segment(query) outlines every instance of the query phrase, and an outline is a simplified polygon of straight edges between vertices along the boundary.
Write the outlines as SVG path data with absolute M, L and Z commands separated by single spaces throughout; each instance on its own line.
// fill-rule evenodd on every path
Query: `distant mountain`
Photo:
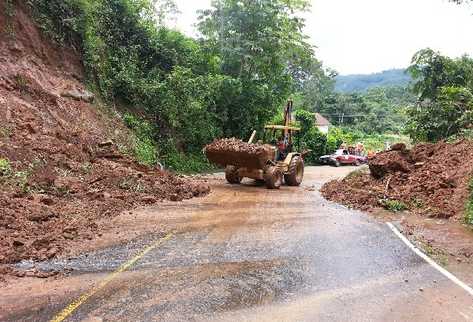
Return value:
M 376 87 L 405 86 L 411 81 L 411 77 L 407 74 L 405 69 L 393 69 L 385 71 L 379 73 L 367 74 L 341 75 L 336 77 L 335 91 L 346 93 L 359 92 L 363 92 L 370 88 Z

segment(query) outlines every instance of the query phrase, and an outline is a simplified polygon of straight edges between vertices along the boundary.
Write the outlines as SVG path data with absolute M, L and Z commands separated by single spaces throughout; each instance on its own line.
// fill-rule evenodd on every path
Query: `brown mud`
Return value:
M 140 165 L 121 152 L 132 144 L 131 134 L 116 113 L 102 111 L 99 104 L 90 104 L 95 97 L 85 89 L 83 68 L 79 56 L 73 50 L 56 46 L 42 35 L 31 19 L 25 6 L 19 4 L 10 18 L 0 11 L 0 133 L 0 158 L 9 165 L 0 173 L 0 265 L 14 263 L 25 259 L 44 260 L 61 254 L 75 243 L 96 238 L 107 221 L 125 210 L 166 200 L 177 201 L 207 194 L 210 188 L 204 183 L 153 168 Z M 2 266 L 0 273 L 11 272 L 10 268 Z M 9 26 L 9 33 L 4 26 Z

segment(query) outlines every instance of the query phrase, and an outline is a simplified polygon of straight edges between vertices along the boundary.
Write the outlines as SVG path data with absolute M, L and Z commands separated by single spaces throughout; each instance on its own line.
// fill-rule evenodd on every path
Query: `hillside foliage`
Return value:
M 304 22 L 301 16 L 310 6 L 307 0 L 288 1 L 280 0 L 224 0 L 212 3 L 212 8 L 200 12 L 198 27 L 201 37 L 195 40 L 165 26 L 167 15 L 178 10 L 173 0 L 27 0 L 33 15 L 43 32 L 59 44 L 75 48 L 82 56 L 89 86 L 110 105 L 124 108 L 123 120 L 135 133 L 135 156 L 144 164 L 161 163 L 176 170 L 185 171 L 198 171 L 208 166 L 201 153 L 202 147 L 217 137 L 232 137 L 247 138 L 254 129 L 259 131 L 281 111 L 287 99 L 292 97 L 299 111 L 299 121 L 305 122 L 317 112 L 325 116 L 337 128 L 328 137 L 320 134 L 314 125 L 307 126 L 301 140 L 304 147 L 316 151 L 307 157 L 314 162 L 319 155 L 333 150 L 338 141 L 371 140 L 373 147 L 380 147 L 389 137 L 394 139 L 405 133 L 417 141 L 434 141 L 463 135 L 471 130 L 472 113 L 473 67 L 472 59 L 467 56 L 456 59 L 448 58 L 428 48 L 417 53 L 407 71 L 398 69 L 370 75 L 337 76 L 336 72 L 323 66 L 303 32 Z
M 177 170 L 187 168 L 188 160 L 183 160 L 185 155 L 199 155 L 203 145 L 215 138 L 224 136 L 247 137 L 253 129 L 260 129 L 281 109 L 286 99 L 306 81 L 328 78 L 302 31 L 305 22 L 297 15 L 308 8 L 308 1 L 241 1 L 227 0 L 214 3 L 212 8 L 201 12 L 199 27 L 202 37 L 198 39 L 193 39 L 162 25 L 164 12 L 150 0 L 28 0 L 29 4 L 36 19 L 44 32 L 58 43 L 76 48 L 82 54 L 90 85 L 108 102 L 127 107 L 132 114 L 140 112 L 149 128 L 149 139 L 143 139 L 142 131 L 138 157 L 147 164 L 155 161 L 170 162 Z M 152 157 L 151 145 L 155 147 L 156 156 Z M 134 122 L 131 127 L 136 130 Z
M 470 132 L 473 122 L 473 59 L 466 55 L 459 58 L 446 57 L 431 49 L 425 49 L 418 52 L 414 57 L 411 65 L 408 69 L 414 80 L 413 91 L 419 98 L 419 102 L 408 109 L 407 133 L 416 141 L 429 141 L 434 142 Z

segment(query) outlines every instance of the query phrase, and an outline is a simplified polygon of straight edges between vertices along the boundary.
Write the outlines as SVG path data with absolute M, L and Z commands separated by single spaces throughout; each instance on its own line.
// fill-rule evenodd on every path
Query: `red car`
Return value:
M 338 149 L 334 154 L 330 155 L 326 155 L 319 158 L 320 162 L 323 164 L 329 164 L 333 165 L 337 167 L 344 164 L 359 166 L 359 165 L 367 163 L 368 159 L 366 157 L 350 154 L 348 150 L 344 149 Z

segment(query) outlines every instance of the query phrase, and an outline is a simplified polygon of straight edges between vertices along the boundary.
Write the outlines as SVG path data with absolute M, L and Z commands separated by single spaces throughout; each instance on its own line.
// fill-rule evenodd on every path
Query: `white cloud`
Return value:
M 459 56 L 465 53 L 473 54 L 473 8 L 455 5 L 445 0 L 313 0 L 312 12 L 306 14 L 307 23 L 306 32 L 310 37 L 313 44 L 317 46 L 317 57 L 327 65 L 343 74 L 376 72 L 394 67 L 406 67 L 417 50 L 430 47 L 450 56 Z M 182 13 L 177 21 L 177 28 L 190 35 L 196 35 L 194 25 L 197 21 L 196 10 L 210 7 L 210 0 L 176 0 Z

